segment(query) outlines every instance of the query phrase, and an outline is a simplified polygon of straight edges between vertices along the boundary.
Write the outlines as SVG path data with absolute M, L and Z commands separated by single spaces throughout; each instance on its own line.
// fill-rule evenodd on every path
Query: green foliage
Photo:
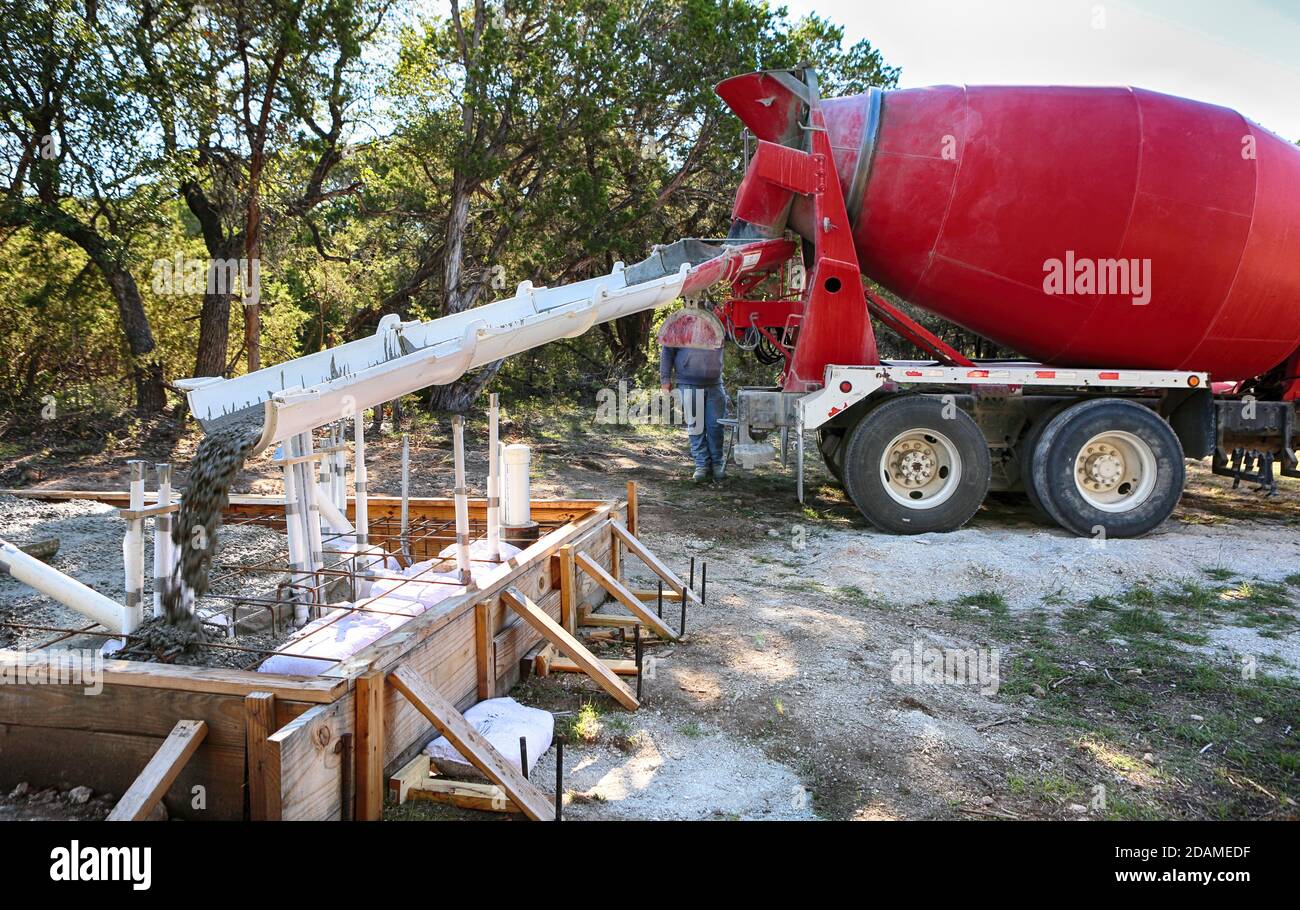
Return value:
M 170 293 L 155 282 L 158 261 L 209 258 L 215 245 L 241 256 L 262 99 L 269 99 L 257 196 L 260 209 L 263 365 L 268 365 L 369 333 L 385 312 L 424 319 L 510 294 L 520 280 L 548 286 L 603 274 L 619 259 L 636 262 L 654 245 L 689 236 L 723 236 L 743 166 L 741 126 L 712 91 L 719 78 L 758 69 L 813 64 L 826 97 L 896 84 L 898 75 L 867 42 L 846 45 L 842 28 L 816 15 L 796 21 L 762 0 L 472 0 L 446 7 L 400 0 L 253 0 L 249 3 L 129 0 L 106 7 L 77 0 L 0 1 L 5 106 L 16 112 L 0 123 L 0 163 L 10 188 L 0 213 L 0 271 L 9 292 L 0 307 L 0 339 L 13 354 L 0 367 L 0 403 L 31 412 L 47 393 L 85 407 L 120 408 L 131 401 L 132 358 L 125 343 L 118 303 L 84 251 L 53 223 L 73 219 L 92 228 L 135 280 L 165 377 L 192 376 L 199 346 L 201 293 Z M 514 395 L 584 399 L 617 380 L 655 384 L 654 314 L 642 314 L 504 363 L 497 384 Z M 728 381 L 770 382 L 774 372 L 730 352 Z M 244 327 L 236 300 L 223 360 L 238 372 Z M 32 98 L 59 85 L 61 121 L 41 124 Z M 40 129 L 53 130 L 63 151 L 55 159 L 25 160 Z M 57 200 L 43 204 L 30 178 L 51 173 Z

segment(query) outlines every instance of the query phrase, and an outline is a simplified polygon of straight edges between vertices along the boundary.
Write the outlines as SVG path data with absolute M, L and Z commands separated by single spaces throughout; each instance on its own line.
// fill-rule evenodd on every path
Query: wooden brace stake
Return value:
M 108 816 L 108 821 L 139 821 L 146 820 L 208 734 L 206 722 L 198 720 L 180 720 L 174 727 L 157 751 Z

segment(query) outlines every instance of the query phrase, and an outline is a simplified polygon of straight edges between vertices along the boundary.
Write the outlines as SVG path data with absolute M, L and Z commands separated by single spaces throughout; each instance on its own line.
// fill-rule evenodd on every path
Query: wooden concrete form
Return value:
M 396 670 L 419 680 L 443 702 L 462 712 L 478 701 L 508 692 L 518 680 L 520 659 L 543 639 L 536 629 L 501 599 L 507 588 L 516 588 L 553 621 L 574 620 L 606 600 L 604 589 L 585 572 L 572 572 L 562 584 L 560 549 L 608 571 L 615 540 L 613 523 L 624 518 L 624 504 L 602 500 L 534 501 L 533 519 L 556 527 L 503 565 L 476 589 L 438 604 L 322 675 L 308 677 L 104 659 L 97 687 L 32 680 L 56 651 L 0 652 L 0 788 L 26 781 L 37 787 L 87 785 L 97 791 L 124 795 L 181 719 L 203 722 L 207 733 L 161 796 L 170 815 L 195 819 L 324 820 L 374 817 L 387 776 L 405 766 L 438 731 L 433 723 L 391 683 Z M 283 516 L 282 498 L 232 495 L 227 517 Z M 455 511 L 452 499 L 410 499 L 411 516 L 451 520 Z M 119 505 L 126 493 L 14 491 L 16 495 L 48 499 L 87 498 Z M 399 514 L 399 499 L 369 497 L 371 522 Z M 485 500 L 471 501 L 471 519 L 486 517 Z

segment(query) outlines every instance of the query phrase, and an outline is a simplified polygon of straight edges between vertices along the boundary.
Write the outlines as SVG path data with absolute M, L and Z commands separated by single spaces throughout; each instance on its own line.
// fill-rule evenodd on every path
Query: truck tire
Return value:
M 1183 448 L 1171 427 L 1152 410 L 1124 399 L 1100 398 L 1074 404 L 1046 423 L 1032 456 L 1033 481 L 1046 511 L 1065 529 L 1079 535 L 1125 538 L 1142 536 L 1165 522 L 1179 502 L 1185 479 Z
M 1022 485 L 1026 496 L 1037 513 L 1053 523 L 1059 523 L 1045 508 L 1040 491 L 1035 486 L 1032 467 L 1034 454 L 1043 431 L 1053 418 L 1073 403 L 1063 402 L 1045 410 L 1029 428 L 1020 444 L 1017 457 L 1019 463 Z
M 842 428 L 818 429 L 817 445 L 828 472 L 838 483 L 843 484 L 843 468 L 842 463 L 845 447 L 846 430 Z
M 865 517 L 878 528 L 889 533 L 912 534 L 953 531 L 961 527 L 976 513 L 985 498 L 991 478 L 991 462 L 987 441 L 974 420 L 958 408 L 953 414 L 940 398 L 911 394 L 885 402 L 864 416 L 847 436 L 842 463 L 843 482 L 848 495 Z

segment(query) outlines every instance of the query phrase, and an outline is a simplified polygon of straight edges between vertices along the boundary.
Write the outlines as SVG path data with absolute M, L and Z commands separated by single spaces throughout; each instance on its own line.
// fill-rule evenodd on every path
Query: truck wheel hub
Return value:
M 1129 511 L 1138 507 L 1150 497 L 1157 480 L 1157 461 L 1151 446 L 1138 435 L 1124 430 L 1114 429 L 1096 435 L 1082 446 L 1074 460 L 1074 480 L 1078 492 L 1089 505 L 1101 511 L 1116 513 Z
M 933 450 L 921 443 L 903 443 L 895 459 L 895 471 L 904 485 L 911 486 L 922 486 L 932 478 L 935 466 L 935 458 Z
M 950 498 L 961 476 L 961 458 L 956 447 L 946 436 L 927 429 L 913 429 L 899 434 L 884 448 L 880 461 L 880 468 L 885 490 L 895 501 L 912 509 L 927 509 L 935 507 Z
M 1088 488 L 1098 492 L 1115 488 L 1125 472 L 1125 464 L 1122 454 L 1109 445 L 1103 443 L 1086 446 L 1082 480 Z

